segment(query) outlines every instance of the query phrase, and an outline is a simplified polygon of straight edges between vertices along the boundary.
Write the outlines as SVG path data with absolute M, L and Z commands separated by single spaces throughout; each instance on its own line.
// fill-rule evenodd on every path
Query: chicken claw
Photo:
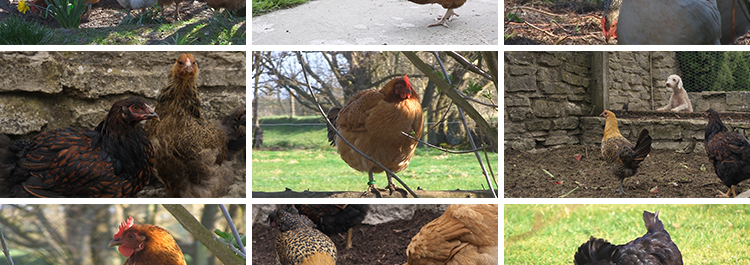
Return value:
M 451 15 L 455 15 L 457 18 L 459 15 L 455 13 L 454 12 L 452 8 L 446 11 L 445 15 L 441 16 L 438 16 L 437 21 L 438 19 L 438 22 L 433 24 L 428 25 L 428 27 L 436 26 L 441 25 L 447 28 L 449 28 L 447 21 L 452 21 Z

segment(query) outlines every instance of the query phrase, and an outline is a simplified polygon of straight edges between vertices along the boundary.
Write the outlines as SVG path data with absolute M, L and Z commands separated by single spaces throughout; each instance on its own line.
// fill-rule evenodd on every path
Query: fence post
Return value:
M 591 101 L 593 105 L 593 111 L 592 115 L 597 115 L 607 109 L 609 104 L 609 100 L 607 84 L 608 76 L 608 60 L 609 52 L 605 51 L 593 51 L 591 70 L 591 89 L 590 91 Z

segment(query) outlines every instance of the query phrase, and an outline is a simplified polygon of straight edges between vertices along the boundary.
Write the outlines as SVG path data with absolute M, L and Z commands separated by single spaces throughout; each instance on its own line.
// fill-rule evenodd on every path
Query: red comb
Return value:
M 121 223 L 117 232 L 114 236 L 114 238 L 116 238 L 120 236 L 123 231 L 128 229 L 128 228 L 132 227 L 133 223 L 133 219 L 132 217 L 128 217 L 128 219 L 121 222 Z
M 405 80 L 407 84 L 409 84 L 410 87 L 410 83 L 407 75 L 404 75 L 404 80 Z

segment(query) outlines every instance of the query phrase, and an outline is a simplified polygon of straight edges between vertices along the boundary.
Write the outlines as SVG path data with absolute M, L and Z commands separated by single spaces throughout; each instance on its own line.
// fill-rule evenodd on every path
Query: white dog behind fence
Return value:
M 666 87 L 672 88 L 673 92 L 669 99 L 668 105 L 656 110 L 661 111 L 666 111 L 670 110 L 674 112 L 693 112 L 693 108 L 687 93 L 683 87 L 682 81 L 680 77 L 676 75 L 670 75 L 666 82 Z

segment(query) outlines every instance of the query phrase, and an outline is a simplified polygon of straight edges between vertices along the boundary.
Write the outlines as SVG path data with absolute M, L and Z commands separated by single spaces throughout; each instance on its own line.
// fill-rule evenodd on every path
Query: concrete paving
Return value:
M 448 22 L 450 29 L 442 26 L 428 27 L 429 24 L 435 23 L 435 18 L 444 14 L 446 10 L 437 4 L 420 5 L 404 0 L 316 0 L 290 9 L 280 10 L 252 18 L 252 45 L 498 45 L 499 33 L 498 17 L 499 9 L 498 0 L 469 0 L 461 7 L 454 10 L 459 16 Z

